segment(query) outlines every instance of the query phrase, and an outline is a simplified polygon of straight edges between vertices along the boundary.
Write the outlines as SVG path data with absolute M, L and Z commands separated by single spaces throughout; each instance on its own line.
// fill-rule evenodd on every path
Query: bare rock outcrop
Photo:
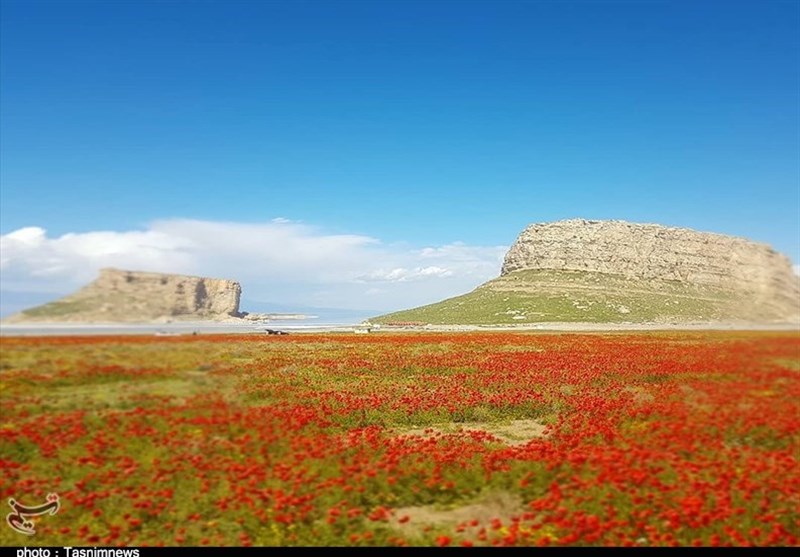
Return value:
M 27 310 L 13 317 L 10 321 L 105 322 L 142 322 L 163 320 L 208 320 L 223 319 L 240 316 L 239 309 L 241 286 L 235 281 L 183 275 L 130 271 L 107 268 L 101 270 L 98 278 L 75 293 L 53 302 Z
M 501 275 L 523 270 L 557 270 L 598 272 L 647 281 L 670 281 L 725 290 L 740 296 L 743 302 L 767 308 L 778 318 L 796 319 L 800 313 L 800 279 L 793 273 L 789 259 L 767 245 L 736 237 L 652 224 L 637 224 L 621 221 L 605 221 L 573 219 L 548 223 L 532 224 L 522 232 L 506 255 Z

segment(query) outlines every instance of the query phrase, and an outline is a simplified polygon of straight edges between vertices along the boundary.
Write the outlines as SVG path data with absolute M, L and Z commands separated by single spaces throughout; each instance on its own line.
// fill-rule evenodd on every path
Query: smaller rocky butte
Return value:
M 53 302 L 26 310 L 9 318 L 8 322 L 72 322 L 77 323 L 100 322 L 146 322 L 176 320 L 221 320 L 240 317 L 239 309 L 241 286 L 236 281 L 183 275 L 130 271 L 107 268 L 101 270 L 98 278 L 75 293 Z
M 449 324 L 519 324 L 541 322 L 622 322 L 643 323 L 728 322 L 783 323 L 800 321 L 800 279 L 793 273 L 789 259 L 767 245 L 736 237 L 652 224 L 576 219 L 532 224 L 521 233 L 505 256 L 500 276 L 480 286 L 473 292 L 434 304 L 378 317 L 377 322 Z

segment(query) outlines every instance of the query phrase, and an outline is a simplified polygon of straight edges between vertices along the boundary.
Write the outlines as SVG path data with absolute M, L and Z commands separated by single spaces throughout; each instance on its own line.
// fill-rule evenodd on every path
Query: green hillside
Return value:
M 508 274 L 488 282 L 469 293 L 429 305 L 376 317 L 371 321 L 383 324 L 410 322 L 437 324 L 520 324 L 542 322 L 660 322 L 715 321 L 731 319 L 770 319 L 769 308 L 762 308 L 735 298 L 732 292 L 673 281 L 645 281 L 613 275 L 580 271 L 523 270 Z

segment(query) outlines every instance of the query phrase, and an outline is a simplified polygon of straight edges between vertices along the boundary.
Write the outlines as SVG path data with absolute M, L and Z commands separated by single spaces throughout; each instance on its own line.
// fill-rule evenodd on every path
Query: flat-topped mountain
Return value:
M 53 302 L 29 309 L 8 318 L 8 322 L 73 322 L 77 323 L 96 322 L 142 322 L 171 319 L 182 320 L 210 320 L 238 317 L 241 288 L 240 283 L 229 280 L 170 274 L 130 271 L 107 268 L 101 270 L 98 278 L 75 293 Z
M 523 231 L 506 254 L 500 277 L 482 285 L 473 292 L 437 303 L 376 318 L 377 322 L 420 322 L 436 324 L 489 324 L 545 322 L 663 322 L 718 321 L 785 322 L 800 320 L 800 279 L 793 273 L 789 259 L 767 245 L 736 237 L 652 224 L 573 219 L 549 223 L 532 224 Z

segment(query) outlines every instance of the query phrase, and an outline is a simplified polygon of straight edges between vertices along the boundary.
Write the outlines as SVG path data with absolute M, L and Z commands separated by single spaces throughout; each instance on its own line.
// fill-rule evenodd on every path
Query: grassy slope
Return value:
M 81 301 L 75 301 L 57 300 L 57 301 L 46 303 L 42 305 L 27 309 L 21 312 L 25 317 L 37 318 L 62 317 L 82 312 L 91 309 L 91 305 Z
M 630 280 L 620 276 L 577 271 L 523 270 L 492 280 L 469 293 L 429 305 L 376 317 L 372 321 L 378 323 L 405 322 L 421 322 L 435 324 L 520 324 L 536 322 L 661 322 L 669 321 L 718 320 L 735 317 L 731 294 L 725 291 L 689 285 L 672 281 L 650 281 Z M 748 318 L 749 309 L 740 308 L 741 318 Z
M 69 296 L 28 309 L 8 318 L 8 322 L 43 321 L 64 322 L 75 321 L 86 321 L 89 317 L 96 320 L 109 321 L 122 321 L 131 320 L 131 315 L 135 315 L 139 320 L 161 316 L 160 308 L 149 308 L 146 299 L 138 299 L 127 294 L 101 295 L 95 293 L 85 294 L 82 290 Z

